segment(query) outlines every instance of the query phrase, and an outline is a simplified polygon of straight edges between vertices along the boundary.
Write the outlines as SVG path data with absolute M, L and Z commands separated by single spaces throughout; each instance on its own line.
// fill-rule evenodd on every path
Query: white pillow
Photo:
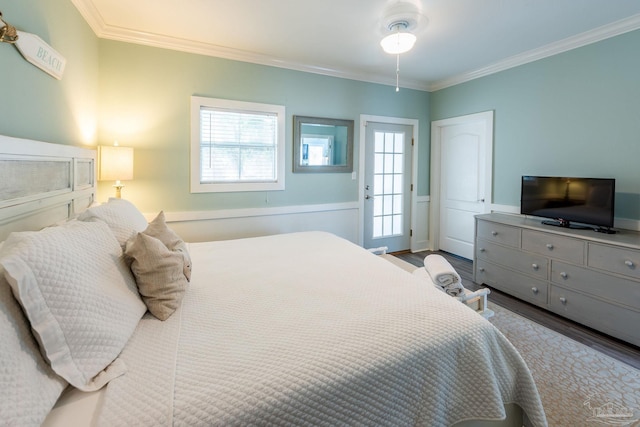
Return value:
M 123 374 L 126 369 L 120 361 L 113 362 L 124 347 L 146 309 L 138 294 L 133 276 L 124 259 L 121 248 L 106 223 L 73 221 L 58 227 L 47 228 L 38 232 L 12 233 L 7 240 L 0 261 L 5 270 L 5 276 L 26 314 L 43 353 L 54 371 L 74 386 L 83 391 L 98 390 L 110 380 Z
M 138 233 L 144 231 L 148 225 L 146 219 L 138 209 L 130 202 L 124 199 L 110 198 L 107 203 L 87 209 L 78 216 L 78 220 L 83 221 L 101 221 L 106 223 L 114 234 L 120 245 L 124 249 L 127 241 Z
M 20 306 L 13 296 L 11 289 L 4 277 L 4 272 L 0 266 L 0 385 L 0 411 L 2 424 L 13 426 L 40 425 L 48 414 L 67 384 L 65 380 L 55 374 L 51 368 L 43 358 L 26 319 Z

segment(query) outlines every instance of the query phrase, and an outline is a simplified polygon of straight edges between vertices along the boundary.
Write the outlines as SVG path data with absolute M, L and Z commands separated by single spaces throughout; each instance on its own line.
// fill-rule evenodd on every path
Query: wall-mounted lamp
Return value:
M 99 180 L 104 181 L 117 181 L 113 186 L 116 190 L 116 198 L 121 198 L 121 190 L 124 186 L 120 181 L 133 179 L 133 147 L 120 147 L 116 141 L 113 146 L 99 146 Z

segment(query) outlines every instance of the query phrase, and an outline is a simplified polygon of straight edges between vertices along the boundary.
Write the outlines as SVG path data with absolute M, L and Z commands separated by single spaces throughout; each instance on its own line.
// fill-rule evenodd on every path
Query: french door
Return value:
M 411 228 L 411 176 L 413 127 L 409 125 L 372 122 L 366 122 L 364 178 L 364 228 L 363 242 L 365 248 L 375 248 L 385 246 L 392 252 L 409 249 L 411 244 L 410 232 Z

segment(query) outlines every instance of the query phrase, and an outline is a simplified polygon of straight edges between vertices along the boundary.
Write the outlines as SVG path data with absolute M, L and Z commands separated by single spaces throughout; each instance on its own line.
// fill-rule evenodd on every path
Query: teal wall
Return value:
M 225 209 L 350 202 L 358 200 L 358 180 L 352 180 L 350 173 L 293 174 L 292 143 L 293 115 L 297 115 L 355 120 L 355 157 L 354 170 L 358 171 L 357 155 L 359 148 L 359 115 L 364 114 L 416 119 L 420 121 L 420 170 L 418 194 L 428 194 L 428 116 L 429 94 L 424 91 L 404 89 L 397 94 L 393 87 L 288 70 L 113 41 L 100 40 L 99 115 L 99 144 L 110 144 L 116 139 L 122 145 L 135 147 L 135 177 L 122 191 L 144 211 L 152 212 L 161 209 L 169 211 Z M 266 193 L 262 192 L 189 194 L 190 99 L 191 95 L 282 105 L 286 106 L 286 190 Z
M 98 39 L 69 0 L 22 0 L 1 2 L 0 6 L 4 19 L 20 30 L 37 35 L 67 59 L 63 80 L 57 80 L 24 60 L 16 48 L 10 44 L 0 43 L 0 134 L 10 136 L 73 145 L 96 145 L 99 51 Z
M 494 153 L 493 202 L 497 204 L 519 206 L 521 175 L 551 175 L 601 177 L 616 178 L 616 217 L 640 220 L 640 31 L 635 31 L 577 49 L 432 93 L 430 107 L 430 120 L 437 120 L 494 109 Z

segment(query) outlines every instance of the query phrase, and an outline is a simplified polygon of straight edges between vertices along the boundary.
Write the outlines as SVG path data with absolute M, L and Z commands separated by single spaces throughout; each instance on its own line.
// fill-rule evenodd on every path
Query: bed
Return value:
M 521 356 L 502 334 L 476 312 L 387 261 L 339 237 L 325 232 L 304 232 L 216 242 L 184 243 L 168 228 L 161 212 L 149 224 L 131 202 L 114 200 L 95 206 L 94 150 L 65 148 L 61 156 L 56 145 L 0 137 L 0 166 L 12 162 L 12 176 L 21 176 L 19 163 L 60 162 L 69 165 L 67 187 L 51 190 L 31 183 L 18 193 L 0 186 L 0 240 L 6 240 L 0 249 L 3 342 L 13 343 L 0 349 L 4 369 L 2 398 L 3 423 L 10 425 L 224 425 L 421 425 L 425 426 L 518 425 L 546 426 L 546 420 L 533 379 Z M 166 275 L 169 286 L 160 293 L 155 286 L 159 272 Z M 146 268 L 150 257 L 162 268 Z

